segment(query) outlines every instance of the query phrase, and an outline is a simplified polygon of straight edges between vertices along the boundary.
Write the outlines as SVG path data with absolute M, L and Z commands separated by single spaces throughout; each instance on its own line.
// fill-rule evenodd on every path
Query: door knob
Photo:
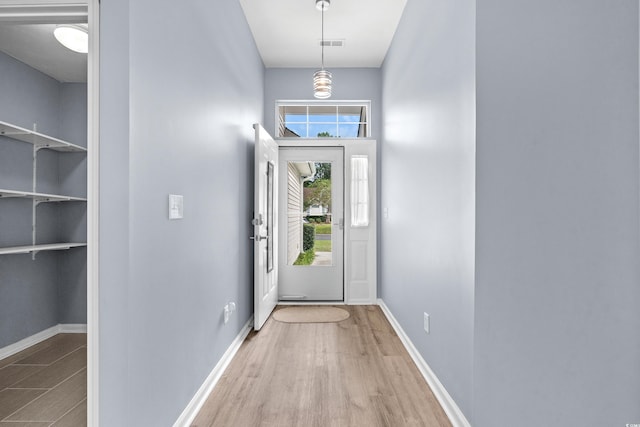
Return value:
M 269 238 L 267 237 L 269 236 L 264 236 L 258 235 L 256 236 L 250 236 L 249 239 L 260 242 L 261 241 Z

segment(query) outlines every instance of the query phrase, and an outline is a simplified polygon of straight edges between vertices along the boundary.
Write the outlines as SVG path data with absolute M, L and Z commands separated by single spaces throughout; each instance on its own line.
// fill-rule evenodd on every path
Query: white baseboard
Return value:
M 433 392 L 454 427 L 471 427 L 469 422 L 453 399 L 439 380 L 435 374 L 413 344 L 391 312 L 382 299 L 378 299 L 378 304 L 401 340 L 411 357 Z
M 59 333 L 87 333 L 87 324 L 61 324 L 57 326 L 60 328 L 59 329 Z
M 285 306 L 306 306 L 304 305 L 323 306 L 347 305 L 344 301 L 308 301 L 286 300 L 280 300 L 276 305 Z
M 0 349 L 0 360 L 13 355 L 32 346 L 52 337 L 60 333 L 87 333 L 87 324 L 59 324 L 49 328 Z
M 377 301 L 376 300 L 366 299 L 350 299 L 347 303 L 347 305 L 351 305 L 355 306 L 360 305 L 376 305 Z
M 190 426 L 211 392 L 234 357 L 244 340 L 252 329 L 253 325 L 253 315 L 243 327 L 237 336 L 228 348 L 189 403 L 172 427 L 186 427 Z

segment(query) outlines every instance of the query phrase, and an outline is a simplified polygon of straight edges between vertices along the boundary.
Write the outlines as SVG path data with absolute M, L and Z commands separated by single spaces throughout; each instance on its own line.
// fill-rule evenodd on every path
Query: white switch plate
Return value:
M 431 333 L 430 332 L 430 317 L 425 311 L 424 316 L 424 329 L 427 334 Z
M 183 195 L 175 195 L 169 194 L 169 219 L 183 219 Z
M 384 207 L 383 210 L 383 216 L 386 220 L 389 216 L 389 212 L 387 207 Z

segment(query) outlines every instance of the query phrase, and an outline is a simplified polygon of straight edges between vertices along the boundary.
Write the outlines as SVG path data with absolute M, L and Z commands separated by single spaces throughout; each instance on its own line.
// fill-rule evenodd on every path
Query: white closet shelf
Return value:
M 53 244 L 46 244 L 34 245 L 20 246 L 8 247 L 0 248 L 0 255 L 14 254 L 18 254 L 35 253 L 42 251 L 65 250 L 77 247 L 83 247 L 88 245 L 85 243 L 57 243 Z
M 0 199 L 5 198 L 26 198 L 34 200 L 38 202 L 54 202 L 77 201 L 87 201 L 87 199 L 83 198 L 60 195 L 22 191 L 12 190 L 0 189 Z
M 33 131 L 0 121 L 0 135 L 20 141 L 35 145 L 39 149 L 49 149 L 57 151 L 70 152 L 86 152 L 87 148 L 77 145 L 49 136 Z

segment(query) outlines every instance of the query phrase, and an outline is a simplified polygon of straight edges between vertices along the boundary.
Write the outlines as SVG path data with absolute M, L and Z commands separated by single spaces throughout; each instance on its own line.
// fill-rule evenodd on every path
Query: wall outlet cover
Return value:
M 226 324 L 228 323 L 231 312 L 229 305 L 230 304 L 226 304 L 223 309 L 224 319 L 224 324 Z

